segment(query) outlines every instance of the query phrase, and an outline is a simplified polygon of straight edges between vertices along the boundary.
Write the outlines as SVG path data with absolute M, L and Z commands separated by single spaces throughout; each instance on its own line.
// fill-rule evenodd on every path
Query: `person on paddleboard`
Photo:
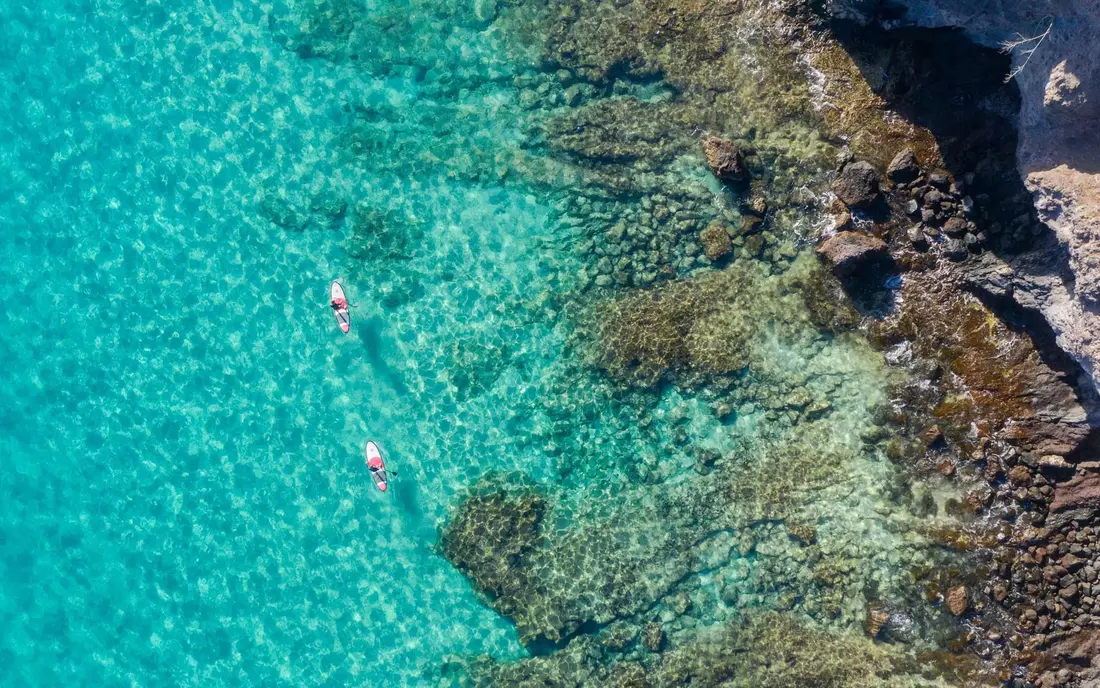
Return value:
M 371 477 L 376 487 L 383 492 L 387 491 L 389 479 L 387 470 L 379 448 L 376 443 L 368 440 L 366 448 L 366 464 L 369 469 Z
M 346 334 L 350 331 L 350 322 L 349 305 L 342 286 L 339 282 L 334 280 L 330 286 L 330 306 L 333 311 L 338 324 L 342 332 Z

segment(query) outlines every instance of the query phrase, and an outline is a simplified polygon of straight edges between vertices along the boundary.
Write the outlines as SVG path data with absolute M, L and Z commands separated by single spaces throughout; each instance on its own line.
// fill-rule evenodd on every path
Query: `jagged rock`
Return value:
M 741 151 L 735 143 L 726 138 L 715 136 L 707 136 L 702 139 L 702 144 L 708 166 L 716 177 L 725 183 L 738 183 L 743 182 L 748 178 L 748 174 Z
M 870 163 L 864 162 L 855 162 L 847 165 L 831 185 L 831 189 L 844 204 L 852 208 L 865 209 L 873 205 L 880 193 L 878 173 Z
M 716 219 L 700 232 L 699 239 L 708 260 L 716 261 L 730 254 L 733 248 L 732 241 L 724 224 Z
M 969 595 L 967 587 L 963 585 L 953 587 L 949 590 L 946 596 L 946 602 L 948 610 L 955 616 L 961 616 L 966 613 L 969 608 Z
M 847 276 L 863 266 L 887 260 L 889 256 L 885 242 L 877 237 L 855 232 L 845 231 L 830 237 L 817 248 L 817 253 L 824 258 L 834 273 L 839 276 Z
M 1080 473 L 1067 482 L 1056 484 L 1053 501 L 1050 505 L 1046 524 L 1048 528 L 1056 529 L 1068 524 L 1073 520 L 1086 521 L 1093 519 L 1100 508 L 1100 473 Z
M 916 179 L 920 173 L 920 168 L 915 153 L 910 149 L 905 149 L 897 154 L 890 163 L 887 169 L 887 176 L 896 183 L 907 183 Z

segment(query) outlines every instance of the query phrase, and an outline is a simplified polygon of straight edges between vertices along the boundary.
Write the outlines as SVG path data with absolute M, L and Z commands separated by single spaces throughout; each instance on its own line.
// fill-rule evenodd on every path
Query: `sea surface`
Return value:
M 798 435 L 794 414 L 747 402 L 724 415 L 690 389 L 661 384 L 642 402 L 623 398 L 615 381 L 581 352 L 572 304 L 600 301 L 591 289 L 574 201 L 587 182 L 563 166 L 516 171 L 540 157 L 538 116 L 570 106 L 561 98 L 535 107 L 524 79 L 539 68 L 537 33 L 509 29 L 493 3 L 309 0 L 301 2 L 45 0 L 0 3 L 0 363 L 0 686 L 433 686 L 448 658 L 487 655 L 504 662 L 528 656 L 510 619 L 496 613 L 437 548 L 438 532 L 470 486 L 488 473 L 517 475 L 553 490 L 565 511 L 593 523 L 622 504 L 634 509 L 668 489 L 693 490 L 696 444 L 719 452 Z M 760 336 L 755 355 L 760 375 L 830 402 L 830 416 L 812 435 L 814 450 L 846 451 L 845 479 L 815 491 L 811 510 L 820 541 L 851 559 L 850 567 L 889 589 L 919 542 L 896 526 L 893 468 L 861 440 L 886 397 L 890 375 L 881 356 L 856 337 L 819 336 Z M 706 603 L 708 579 L 698 585 L 700 624 L 732 618 L 751 605 L 767 607 L 783 590 L 765 587 Z M 376 492 L 362 462 L 367 439 L 378 441 L 395 476 L 390 493 Z M 340 278 L 353 305 L 351 334 L 341 335 L 327 303 L 331 280 Z M 698 155 L 682 174 L 725 202 Z M 799 233 L 791 231 L 785 270 L 801 270 Z M 853 599 L 837 624 L 858 625 L 865 603 Z M 725 565 L 745 571 L 758 560 L 735 549 Z M 687 259 L 673 272 L 686 279 L 696 267 Z M 789 293 L 759 286 L 763 302 Z

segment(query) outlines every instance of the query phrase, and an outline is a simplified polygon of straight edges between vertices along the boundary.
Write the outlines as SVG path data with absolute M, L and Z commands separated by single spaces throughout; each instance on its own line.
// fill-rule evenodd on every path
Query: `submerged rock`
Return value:
M 872 606 L 868 608 L 865 620 L 865 627 L 868 634 L 872 637 L 877 637 L 890 619 L 890 613 L 884 608 Z
M 870 163 L 864 162 L 855 162 L 847 165 L 832 184 L 831 189 L 844 204 L 852 208 L 861 209 L 870 208 L 879 197 L 880 190 L 879 185 L 880 181 L 878 173 Z
M 859 268 L 887 260 L 889 256 L 885 242 L 879 238 L 857 232 L 843 231 L 829 238 L 817 248 L 817 253 L 824 258 L 835 274 L 842 277 L 850 275 Z
M 969 592 L 966 586 L 962 585 L 958 585 L 950 589 L 946 596 L 946 604 L 949 611 L 955 616 L 961 616 L 967 612 L 970 606 L 969 597 Z
M 656 622 L 650 622 L 644 625 L 642 633 L 642 643 L 645 648 L 651 652 L 655 653 L 659 652 L 663 649 L 665 642 L 665 633 L 660 623 Z
M 672 647 L 641 662 L 600 656 L 589 639 L 579 638 L 549 657 L 534 657 L 511 663 L 481 662 L 471 666 L 471 684 L 477 688 L 501 686 L 591 686 L 595 688 L 639 688 L 684 686 L 746 688 L 877 688 L 883 686 L 905 686 L 984 685 L 977 666 L 970 670 L 965 663 L 959 663 L 957 684 L 921 676 L 901 646 L 846 632 L 835 632 L 806 624 L 797 613 L 754 612 L 727 626 L 702 633 L 681 645 Z
M 734 184 L 743 182 L 748 179 L 748 174 L 741 151 L 735 143 L 726 138 L 715 136 L 707 136 L 702 139 L 702 144 L 708 166 L 716 177 L 726 183 Z
M 699 235 L 699 239 L 707 259 L 713 262 L 719 260 L 732 252 L 733 246 L 730 236 L 724 224 L 716 220 L 710 223 Z

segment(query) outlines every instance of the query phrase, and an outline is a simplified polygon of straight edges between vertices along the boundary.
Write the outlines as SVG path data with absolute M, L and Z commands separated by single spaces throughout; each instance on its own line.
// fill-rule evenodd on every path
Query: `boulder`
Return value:
M 969 596 L 967 588 L 963 584 L 950 589 L 946 596 L 946 603 L 949 611 L 955 616 L 962 616 L 969 608 Z
M 1007 477 L 1011 484 L 1018 487 L 1026 487 L 1030 486 L 1032 478 L 1031 473 L 1026 465 L 1021 464 L 1014 467 L 1008 472 Z
M 845 231 L 840 232 L 824 241 L 817 249 L 817 253 L 822 256 L 836 275 L 843 277 L 851 274 L 861 267 L 888 260 L 889 256 L 885 242 L 876 237 L 856 232 Z
M 942 249 L 945 256 L 953 261 L 961 261 L 965 259 L 969 253 L 965 242 L 961 239 L 953 237 L 948 237 L 942 243 Z
M 699 233 L 699 240 L 707 259 L 714 262 L 730 254 L 733 248 L 732 242 L 726 227 L 719 221 L 715 220 Z
M 702 144 L 708 166 L 716 177 L 726 183 L 739 183 L 747 180 L 748 174 L 741 151 L 735 143 L 726 138 L 715 136 L 707 136 L 702 139 Z
M 847 165 L 833 182 L 831 188 L 838 198 L 846 205 L 852 208 L 863 209 L 871 207 L 878 198 L 880 191 L 880 181 L 879 174 L 871 164 L 866 162 L 855 162 Z
M 905 149 L 897 154 L 890 163 L 887 169 L 887 177 L 896 183 L 907 183 L 916 179 L 920 173 L 920 168 L 915 153 L 910 149 Z
M 1087 472 L 1078 474 L 1067 482 L 1059 483 L 1055 486 L 1054 499 L 1050 505 L 1046 525 L 1052 529 L 1061 528 L 1074 520 L 1091 521 L 1100 509 L 1100 473 Z
M 950 217 L 945 223 L 942 230 L 949 235 L 954 236 L 960 236 L 966 233 L 968 228 L 966 220 L 956 217 Z
M 885 626 L 889 620 L 889 613 L 886 609 L 876 606 L 869 606 L 865 616 L 865 628 L 868 634 L 872 637 L 877 637 Z

